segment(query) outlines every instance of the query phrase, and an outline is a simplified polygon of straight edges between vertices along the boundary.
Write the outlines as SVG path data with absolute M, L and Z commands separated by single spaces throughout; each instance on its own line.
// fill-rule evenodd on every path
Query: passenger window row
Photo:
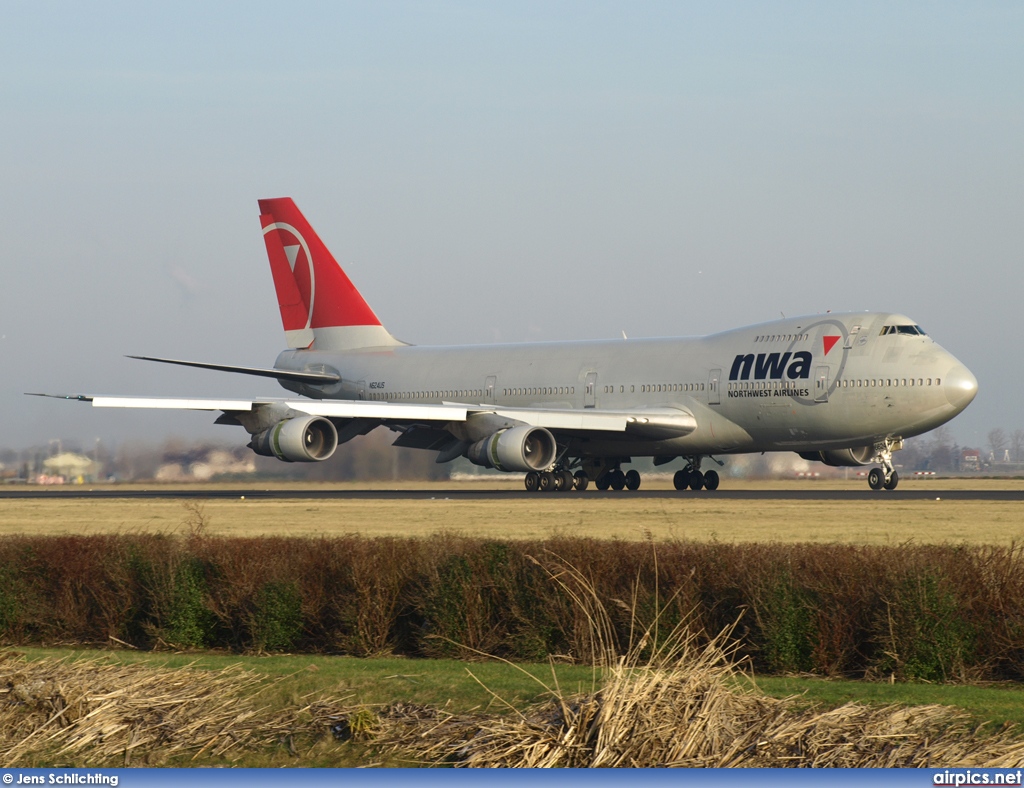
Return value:
M 406 401 L 422 399 L 429 400 L 479 398 L 483 396 L 483 390 L 443 390 L 438 391 L 392 392 L 369 392 L 369 399 L 375 401 Z
M 850 380 L 843 380 L 839 382 L 839 387 L 846 388 L 881 387 L 909 387 L 933 386 L 933 378 L 922 378 L 916 379 L 910 378 L 890 379 L 886 379 Z M 934 386 L 941 386 L 941 378 L 934 378 Z
M 403 401 L 483 398 L 483 390 L 455 390 L 400 392 L 369 392 L 369 399 L 375 401 Z M 941 378 L 887 378 L 883 379 L 870 379 L 842 380 L 837 383 L 839 388 L 909 387 L 941 386 Z M 628 386 L 631 394 L 639 388 L 640 393 L 705 392 L 705 383 L 643 384 Z M 502 389 L 505 397 L 526 396 L 547 396 L 574 395 L 575 387 L 527 387 Z M 755 390 L 759 389 L 782 390 L 798 388 L 795 381 L 751 381 L 729 382 L 728 391 Z M 607 385 L 602 388 L 605 394 L 616 394 L 616 385 Z M 618 393 L 626 393 L 626 385 L 618 385 Z
M 757 336 L 754 341 L 758 343 L 769 342 L 782 342 L 805 341 L 809 339 L 809 334 L 805 333 L 799 334 L 784 334 L 762 335 Z
M 571 395 L 575 393 L 575 387 L 566 387 L 537 387 L 507 388 L 503 390 L 504 396 L 536 396 Z
M 795 390 L 801 388 L 796 381 L 786 380 L 764 380 L 766 381 L 732 382 L 728 383 L 727 391 L 762 390 Z
M 941 378 L 893 379 L 842 380 L 837 383 L 840 388 L 900 387 L 941 386 Z M 782 390 L 799 388 L 794 381 L 774 381 L 729 382 L 727 391 L 762 390 Z
M 629 386 L 629 392 L 633 393 L 639 388 L 640 393 L 690 392 L 704 391 L 705 384 L 701 383 L 676 383 L 672 384 L 635 384 Z M 610 394 L 618 393 L 626 393 L 626 385 L 605 385 L 603 393 Z

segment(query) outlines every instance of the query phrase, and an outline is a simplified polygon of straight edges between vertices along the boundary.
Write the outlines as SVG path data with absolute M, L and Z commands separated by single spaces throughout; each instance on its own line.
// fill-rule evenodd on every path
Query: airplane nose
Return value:
M 978 385 L 976 377 L 963 365 L 959 365 L 952 368 L 943 379 L 943 389 L 949 403 L 959 411 L 964 409 L 973 400 L 977 393 Z

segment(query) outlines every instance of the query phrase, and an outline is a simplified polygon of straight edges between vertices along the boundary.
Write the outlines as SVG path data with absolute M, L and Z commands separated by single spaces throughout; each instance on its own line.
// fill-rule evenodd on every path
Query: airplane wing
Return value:
M 517 408 L 455 403 L 425 404 L 348 400 L 321 400 L 276 398 L 254 399 L 208 399 L 124 396 L 32 394 L 89 403 L 98 408 L 174 409 L 224 412 L 219 423 L 241 423 L 236 418 L 265 409 L 342 420 L 362 420 L 386 425 L 421 424 L 440 428 L 449 423 L 465 422 L 474 416 L 493 415 L 500 418 L 550 430 L 556 433 L 611 432 L 627 433 L 649 439 L 681 437 L 694 431 L 698 425 L 692 412 L 679 408 L 641 408 L 625 410 Z

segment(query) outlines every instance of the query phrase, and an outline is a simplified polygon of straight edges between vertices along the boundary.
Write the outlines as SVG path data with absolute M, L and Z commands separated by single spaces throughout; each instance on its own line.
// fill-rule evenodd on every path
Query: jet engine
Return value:
M 805 460 L 814 461 L 820 461 L 829 466 L 838 467 L 861 466 L 874 463 L 875 451 L 872 446 L 865 446 L 846 449 L 817 452 L 802 452 L 798 455 Z
M 286 462 L 313 462 L 325 460 L 332 456 L 338 444 L 338 434 L 333 424 L 327 418 L 306 415 L 281 420 L 268 429 L 253 435 L 248 445 L 256 454 L 275 457 Z
M 503 471 L 516 471 L 523 472 L 548 470 L 554 463 L 557 451 L 557 445 L 554 437 L 546 428 L 523 425 L 497 431 L 488 437 L 471 445 L 466 449 L 465 456 L 474 464 Z

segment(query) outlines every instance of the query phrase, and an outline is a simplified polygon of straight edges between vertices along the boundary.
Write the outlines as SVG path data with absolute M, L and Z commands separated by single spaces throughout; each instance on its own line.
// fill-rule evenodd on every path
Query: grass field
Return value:
M 238 665 L 265 678 L 251 693 L 252 706 L 277 715 L 322 697 L 345 707 L 362 706 L 377 708 L 396 702 L 443 709 L 458 714 L 473 712 L 508 714 L 551 697 L 547 688 L 557 688 L 562 695 L 592 692 L 597 678 L 591 667 L 534 665 L 514 666 L 498 662 L 468 663 L 445 660 L 410 660 L 391 658 L 364 660 L 346 657 L 302 656 L 241 657 L 210 654 L 200 655 L 31 649 L 19 649 L 29 661 L 44 658 L 86 659 L 159 668 L 219 671 Z M 852 700 L 871 705 L 899 704 L 903 705 L 942 704 L 966 712 L 975 724 L 988 723 L 987 730 L 1024 724 L 1024 690 L 1018 687 L 982 687 L 884 684 L 787 677 L 756 680 L 759 690 L 777 699 L 799 695 L 798 705 L 832 709 Z M 404 764 L 366 744 L 335 742 L 330 736 L 318 737 L 307 735 L 285 745 L 274 745 L 241 753 L 240 766 L 351 766 Z M 170 760 L 179 765 L 213 766 L 225 763 L 222 757 L 201 756 L 196 760 L 184 759 Z M 41 754 L 32 759 L 40 765 L 52 763 L 51 755 Z M 88 757 L 71 759 L 88 764 Z M 748 679 L 739 680 L 748 688 Z
M 1024 520 L 1019 502 L 905 500 L 883 494 L 870 501 L 740 501 L 717 498 L 712 494 L 680 494 L 679 498 L 657 499 L 631 498 L 628 493 L 552 494 L 508 501 L 449 499 L 445 493 L 457 489 L 503 486 L 501 482 L 400 485 L 437 491 L 431 500 L 208 499 L 200 502 L 210 534 L 296 536 L 355 534 L 367 536 L 419 536 L 449 530 L 472 536 L 533 539 L 571 535 L 632 540 L 649 538 L 733 542 L 797 542 L 877 544 L 961 542 L 1004 545 L 1024 539 Z M 178 531 L 189 516 L 188 505 L 176 500 L 150 499 L 55 500 L 6 500 L 0 508 L 0 534 L 37 534 Z M 908 488 L 944 490 L 962 488 L 1022 489 L 1024 481 L 1014 480 L 913 480 L 902 483 Z M 861 489 L 865 482 L 743 482 L 742 489 L 770 486 L 776 489 L 815 486 Z M 647 487 L 668 486 L 663 479 Z
M 730 542 L 798 542 L 880 544 L 961 542 L 1004 545 L 1024 538 L 1020 503 L 940 500 L 906 500 L 884 495 L 869 501 L 731 501 L 704 494 L 647 500 L 624 493 L 551 495 L 508 501 L 451 499 L 450 490 L 512 484 L 463 482 L 446 485 L 407 484 L 403 487 L 436 491 L 431 500 L 206 499 L 194 504 L 158 499 L 61 500 L 57 499 L 8 500 L 0 504 L 0 534 L 180 532 L 196 519 L 197 505 L 211 535 L 270 535 L 302 537 L 311 535 L 416 536 L 447 530 L 480 537 L 537 539 L 573 535 L 634 540 L 651 538 Z M 191 663 L 199 670 L 219 670 L 237 663 L 267 678 L 254 701 L 277 710 L 297 706 L 320 694 L 353 704 L 414 703 L 460 711 L 522 708 L 541 699 L 554 679 L 549 665 L 530 665 L 522 669 L 501 663 L 392 658 L 364 659 L 318 655 L 254 657 L 232 655 L 75 651 L 68 649 L 20 648 L 27 658 L 85 657 L 174 668 Z M 870 704 L 945 704 L 964 710 L 977 723 L 1024 725 L 1024 688 L 1020 685 L 959 686 L 924 684 L 893 684 L 778 676 L 757 678 L 757 686 L 771 697 L 801 696 L 801 702 L 831 709 L 853 699 Z M 336 743 L 327 737 L 293 753 L 283 748 L 248 755 L 240 766 L 313 766 L 400 765 L 365 745 Z M 555 673 L 563 693 L 592 689 L 596 674 L 587 666 L 558 665 Z M 1022 489 L 1023 481 L 904 481 L 905 486 L 938 490 L 971 488 Z M 863 481 L 743 483 L 742 488 L 803 488 L 809 485 L 861 489 Z M 194 765 L 219 765 L 212 758 Z M 667 486 L 666 479 L 646 487 Z
M 467 662 L 453 660 L 386 658 L 363 659 L 352 657 L 316 655 L 243 656 L 211 654 L 174 654 L 131 651 L 99 651 L 68 649 L 18 648 L 28 658 L 101 658 L 120 663 L 176 668 L 191 666 L 205 670 L 220 670 L 235 664 L 262 674 L 272 681 L 260 697 L 275 706 L 298 703 L 301 698 L 317 693 L 350 698 L 353 704 L 379 705 L 398 701 L 444 707 L 460 712 L 482 709 L 522 708 L 547 696 L 546 687 L 558 686 L 566 694 L 589 691 L 595 686 L 596 674 L 592 667 L 566 664 L 507 664 L 499 661 Z M 1012 683 L 985 686 L 918 684 L 852 681 L 793 676 L 789 677 L 758 677 L 755 682 L 762 692 L 776 698 L 800 695 L 810 704 L 832 707 L 851 701 L 878 704 L 899 703 L 909 705 L 937 703 L 961 708 L 979 723 L 1024 725 L 1024 687 Z

